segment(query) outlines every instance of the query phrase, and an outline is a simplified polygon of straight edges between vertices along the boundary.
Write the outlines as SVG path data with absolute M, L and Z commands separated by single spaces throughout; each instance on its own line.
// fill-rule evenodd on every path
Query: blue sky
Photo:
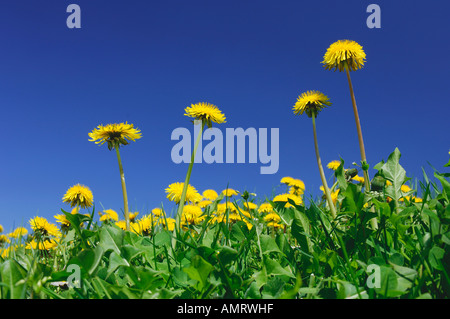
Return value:
M 8 231 L 37 215 L 54 221 L 53 216 L 68 207 L 61 199 L 67 189 L 77 183 L 88 185 L 94 193 L 96 211 L 109 208 L 120 211 L 123 205 L 117 161 L 114 152 L 88 141 L 88 133 L 98 125 L 128 121 L 141 129 L 143 138 L 121 149 L 131 210 L 145 213 L 162 203 L 170 211 L 174 206 L 165 199 L 164 189 L 171 183 L 184 180 L 188 164 L 174 164 L 171 159 L 171 149 L 177 143 L 169 138 L 176 127 L 192 128 L 189 118 L 183 116 L 185 107 L 203 101 L 217 105 L 226 115 L 228 123 L 217 126 L 224 132 L 226 128 L 280 128 L 279 171 L 272 175 L 260 175 L 260 164 L 200 164 L 194 166 L 190 183 L 200 191 L 210 187 L 219 191 L 227 187 L 258 193 L 258 199 L 285 191 L 278 184 L 283 175 L 299 178 L 305 182 L 307 196 L 320 196 L 320 180 L 314 150 L 311 120 L 306 116 L 294 116 L 291 109 L 300 93 L 309 90 L 318 90 L 328 95 L 333 105 L 321 113 L 317 120 L 319 145 L 323 163 L 342 157 L 348 164 L 360 161 L 356 130 L 345 73 L 326 71 L 320 63 L 328 46 L 339 39 L 352 39 L 361 44 L 367 55 L 366 66 L 352 75 L 364 137 L 368 161 L 372 166 L 384 159 L 398 146 L 402 154 L 401 162 L 409 177 L 422 179 L 422 166 L 432 176 L 428 162 L 443 172 L 449 156 L 449 103 L 446 96 L 450 66 L 449 22 L 450 3 L 440 1 L 367 1 L 355 0 L 337 1 L 115 1 L 7 0 L 0 3 L 0 103 L 3 133 L 0 163 L 0 224 Z M 381 6 L 381 29 L 368 29 L 366 8 L 372 2 Z M 68 29 L 66 7 L 74 2 L 81 7 L 81 29 Z

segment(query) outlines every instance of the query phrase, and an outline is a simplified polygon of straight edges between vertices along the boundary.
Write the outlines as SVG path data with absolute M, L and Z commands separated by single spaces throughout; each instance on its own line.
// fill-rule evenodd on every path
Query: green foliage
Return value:
M 286 208 L 283 203 L 272 203 L 275 211 L 280 216 L 282 228 L 271 227 L 257 211 L 246 221 L 211 223 L 210 214 L 217 205 L 217 201 L 204 211 L 207 216 L 202 223 L 171 232 L 161 227 L 156 227 L 148 236 L 125 231 L 110 223 L 98 225 L 92 221 L 92 217 L 64 212 L 71 224 L 56 248 L 48 251 L 25 249 L 23 245 L 10 245 L 16 247 L 0 259 L 0 295 L 2 299 L 19 298 L 101 299 L 128 298 L 250 298 L 254 299 L 287 298 L 448 298 L 450 285 L 450 228 L 450 185 L 447 174 L 434 172 L 435 183 L 426 176 L 422 188 L 422 201 L 417 200 L 419 189 L 405 193 L 401 188 L 409 179 L 400 163 L 401 153 L 396 149 L 387 159 L 374 167 L 377 171 L 371 184 L 371 192 L 362 192 L 361 184 L 353 183 L 351 178 L 355 173 L 344 170 L 344 160 L 335 172 L 335 188 L 340 190 L 337 202 L 338 217 L 333 221 L 325 200 L 313 201 L 308 206 L 298 205 L 291 200 Z M 377 217 L 379 228 L 373 229 L 368 221 Z

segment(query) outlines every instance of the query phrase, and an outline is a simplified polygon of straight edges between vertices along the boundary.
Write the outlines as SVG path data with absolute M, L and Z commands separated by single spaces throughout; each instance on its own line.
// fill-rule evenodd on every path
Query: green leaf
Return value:
M 261 299 L 262 297 L 260 291 L 260 289 L 256 281 L 253 281 L 248 288 L 245 293 L 244 298 L 249 299 Z
M 225 246 L 220 249 L 218 256 L 219 259 L 224 266 L 229 264 L 233 262 L 238 254 L 238 252 L 234 249 L 227 246 Z
M 449 201 L 450 195 L 450 183 L 441 175 L 443 174 L 439 174 L 436 172 L 434 172 L 434 176 L 440 181 L 443 187 L 443 191 L 442 193 L 447 200 L 448 201 Z
M 380 174 L 385 178 L 392 182 L 392 185 L 386 187 L 386 194 L 394 200 L 397 201 L 402 197 L 401 186 L 409 179 L 406 175 L 406 171 L 404 169 L 399 163 L 401 154 L 397 147 L 394 152 L 389 155 L 388 159 L 384 165 L 380 169 Z
M 120 266 L 128 266 L 130 265 L 125 259 L 115 252 L 113 251 L 110 255 L 109 260 L 108 271 L 107 269 L 108 276 L 113 272 Z
M 287 276 L 293 278 L 295 278 L 291 271 L 284 268 L 276 261 L 266 256 L 264 256 L 264 265 L 266 269 L 267 275 L 282 276 Z
M 121 254 L 129 263 L 133 259 L 141 254 L 144 254 L 144 251 L 133 246 L 129 245 L 123 245 L 121 248 Z
M 430 263 L 432 267 L 438 270 L 444 270 L 444 268 L 441 261 L 443 258 L 445 254 L 445 250 L 439 247 L 435 246 L 433 246 L 430 251 L 429 254 L 428 258 Z
M 262 234 L 260 237 L 261 247 L 262 252 L 263 254 L 267 254 L 272 252 L 276 252 L 281 253 L 281 251 L 275 241 L 271 236 Z
M 284 281 L 278 277 L 273 277 L 265 284 L 261 293 L 262 295 L 262 299 L 278 299 L 283 292 L 285 284 L 285 281 Z
M 344 164 L 344 160 L 342 159 L 341 158 L 341 163 L 339 167 L 336 169 L 335 174 L 336 177 L 339 184 L 339 189 L 340 187 L 342 193 L 343 192 L 346 190 L 348 184 L 347 180 L 345 176 Z
M 2 299 L 23 299 L 26 287 L 25 282 L 18 283 L 22 280 L 26 278 L 27 274 L 24 268 L 13 259 L 8 259 L 1 264 L 0 269 L 0 274 L 1 282 L 5 284 L 6 289 L 2 289 Z
M 343 198 L 342 204 L 341 211 L 346 212 L 348 212 L 358 214 L 362 210 L 364 203 L 364 194 L 360 191 L 358 189 L 357 185 L 350 183 L 349 183 L 344 193 L 344 200 Z
M 312 243 L 310 239 L 310 227 L 309 221 L 306 216 L 306 215 L 299 211 L 300 210 L 294 209 L 294 218 L 291 227 L 291 233 L 299 243 L 301 248 L 304 252 L 311 253 L 313 252 L 313 247 Z
M 103 226 L 100 230 L 100 241 L 99 245 L 102 247 L 105 252 L 111 250 L 120 255 L 120 251 L 119 247 L 122 245 L 124 233 L 121 229 L 109 226 Z
M 206 261 L 199 255 L 196 255 L 192 257 L 190 266 L 182 269 L 186 273 L 187 273 L 190 278 L 198 282 L 197 289 L 201 291 L 205 288 L 207 283 L 207 279 L 209 275 L 214 268 L 211 264 Z

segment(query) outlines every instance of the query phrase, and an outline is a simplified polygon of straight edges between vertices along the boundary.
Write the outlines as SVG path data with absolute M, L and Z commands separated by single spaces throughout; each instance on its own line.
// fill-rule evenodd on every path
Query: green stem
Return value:
M 316 127 L 315 118 L 316 114 L 312 113 L 312 118 L 314 137 L 314 141 L 316 157 L 323 186 L 326 197 L 329 207 L 331 213 L 334 220 L 336 217 L 336 210 L 333 202 L 331 196 L 330 191 L 328 187 L 324 172 L 322 165 L 321 160 L 319 153 L 319 151 L 317 139 Z
M 356 103 L 356 100 L 350 75 L 350 73 L 348 65 L 346 63 L 345 67 L 347 78 L 349 85 L 350 92 L 352 103 L 355 120 L 357 130 L 360 152 L 361 156 L 361 160 L 363 164 L 364 184 L 365 192 L 370 192 L 370 181 L 369 177 L 368 170 L 365 166 L 367 162 L 364 143 L 363 138 L 359 115 Z M 373 217 L 370 221 L 373 229 L 377 229 L 378 227 L 377 219 Z
M 176 221 L 176 225 L 178 225 L 178 227 L 181 227 L 181 218 L 185 202 L 187 190 L 192 170 L 198 146 L 201 139 L 205 124 L 205 121 L 202 120 L 201 128 L 197 137 L 197 139 L 195 143 L 194 149 L 191 155 L 191 159 L 186 176 L 178 208 L 177 212 Z
M 119 168 L 121 179 L 122 191 L 123 195 L 124 207 L 124 212 L 126 224 L 126 230 L 129 231 L 130 229 L 130 223 L 128 205 L 128 201 L 126 187 L 124 174 L 119 150 L 119 146 L 115 144 L 115 148 L 118 160 Z

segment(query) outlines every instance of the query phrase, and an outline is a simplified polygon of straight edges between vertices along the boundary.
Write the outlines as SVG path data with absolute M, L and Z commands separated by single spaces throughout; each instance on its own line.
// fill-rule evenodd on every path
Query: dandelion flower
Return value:
M 180 203 L 181 198 L 184 185 L 184 183 L 177 182 L 169 185 L 165 190 L 168 199 L 176 203 Z M 193 203 L 201 201 L 202 197 L 197 191 L 194 186 L 188 184 L 185 197 L 185 202 L 191 202 Z
M 108 209 L 101 212 L 99 212 L 100 217 L 100 221 L 105 222 L 103 221 L 108 221 L 112 220 L 114 221 L 118 221 L 118 216 L 117 212 L 112 209 Z
M 58 237 L 60 234 L 58 228 L 55 224 L 51 223 L 48 222 L 46 218 L 36 216 L 36 217 L 30 219 L 29 223 L 31 227 L 35 233 L 38 233 L 43 236 L 47 236 L 49 235 Z
M 63 202 L 68 202 L 71 206 L 71 207 L 79 205 L 82 208 L 91 207 L 93 204 L 93 195 L 91 191 L 88 187 L 85 186 L 80 184 L 76 184 L 68 189 L 66 193 L 62 198 Z
M 285 204 L 284 208 L 285 207 L 292 207 L 292 204 L 290 204 L 289 199 L 293 201 L 296 205 L 300 205 L 302 204 L 302 200 L 301 197 L 291 194 L 281 194 L 274 197 L 273 202 L 284 202 Z
M 341 162 L 337 160 L 334 160 L 332 161 L 327 164 L 327 168 L 328 168 L 335 171 L 339 166 L 340 166 Z
M 0 225 L 0 233 L 4 232 L 2 231 L 4 230 L 2 225 Z
M 237 195 L 238 195 L 238 191 L 235 190 L 230 188 L 228 188 L 224 190 L 223 189 L 222 194 L 227 197 L 231 197 Z
M 337 69 L 341 71 L 345 70 L 346 64 L 351 72 L 362 68 L 366 59 L 366 55 L 361 45 L 354 41 L 350 40 L 338 40 L 330 45 L 325 54 L 322 62 L 327 70 Z
M 354 178 L 351 178 L 357 182 L 362 183 L 364 183 L 365 180 L 364 177 L 362 177 L 358 175 L 357 175 L 353 177 Z
M 318 91 L 311 90 L 313 91 L 308 91 L 301 94 L 298 98 L 293 108 L 294 114 L 303 114 L 305 111 L 309 118 L 310 117 L 315 116 L 324 108 L 331 105 L 331 103 L 326 95 Z
M 49 250 L 54 248 L 57 247 L 58 243 L 57 240 L 53 239 L 49 240 L 45 240 L 37 242 L 37 241 L 33 239 L 31 242 L 27 243 L 26 247 L 24 248 L 29 249 L 37 250 L 35 249 L 42 250 Z
M 183 207 L 182 222 L 184 222 L 193 225 L 199 224 L 200 223 L 204 220 L 206 216 L 202 215 L 203 213 L 200 207 L 193 205 L 186 205 Z
M 275 213 L 270 213 L 266 215 L 265 215 L 263 219 L 264 221 L 269 222 L 273 222 L 277 223 L 282 220 L 281 219 L 279 215 Z
M 293 179 L 292 177 L 286 176 L 287 177 L 283 177 L 280 181 L 280 183 L 285 183 L 283 184 L 289 185 L 290 183 Z
M 255 203 L 251 202 L 244 202 L 243 204 L 246 209 L 250 210 L 254 210 L 258 208 L 258 207 Z
M 171 218 L 163 218 L 162 220 L 161 218 L 161 223 L 163 226 L 163 227 L 169 231 L 173 231 L 175 227 L 176 222 L 175 219 Z
M 260 213 L 270 213 L 274 211 L 273 208 L 273 206 L 269 203 L 264 203 L 259 206 L 258 211 Z
M 3 244 L 7 243 L 11 243 L 10 242 L 9 238 L 5 235 L 0 235 L 0 248 Z
M 203 197 L 207 200 L 209 200 L 213 201 L 217 199 L 218 195 L 216 191 L 211 189 L 207 189 L 202 193 Z
M 136 212 L 132 213 L 130 211 L 129 216 L 130 221 L 134 221 L 134 220 L 137 216 L 139 213 L 140 212 Z
M 212 202 L 211 200 L 203 200 L 199 202 L 198 205 L 200 208 L 204 208 L 213 203 Z
M 403 193 L 407 193 L 413 190 L 409 187 L 410 186 L 404 184 L 404 185 L 401 186 L 401 190 Z
M 331 198 L 334 204 L 336 204 L 338 196 L 340 189 L 335 190 L 337 191 L 331 192 Z M 323 186 L 320 186 L 320 190 L 325 193 Z
M 22 227 L 17 227 L 13 232 L 8 235 L 11 238 L 17 238 L 25 236 L 27 233 L 28 235 L 28 230 L 26 228 Z
M 204 102 L 202 102 L 195 104 L 191 104 L 191 106 L 185 109 L 185 116 L 191 117 L 197 120 L 205 121 L 209 128 L 212 126 L 211 122 L 220 124 L 225 122 L 226 118 L 225 116 L 218 107 L 212 104 Z
M 89 133 L 88 134 L 91 139 L 89 140 L 101 145 L 106 142 L 110 150 L 121 145 L 127 145 L 129 140 L 134 141 L 141 138 L 141 134 L 140 129 L 134 128 L 133 124 L 129 124 L 127 123 L 117 123 L 104 125 L 98 125 L 96 129 Z
M 157 208 L 152 209 L 151 213 L 156 217 L 159 217 L 163 215 L 164 214 L 163 210 L 159 207 L 155 207 Z

